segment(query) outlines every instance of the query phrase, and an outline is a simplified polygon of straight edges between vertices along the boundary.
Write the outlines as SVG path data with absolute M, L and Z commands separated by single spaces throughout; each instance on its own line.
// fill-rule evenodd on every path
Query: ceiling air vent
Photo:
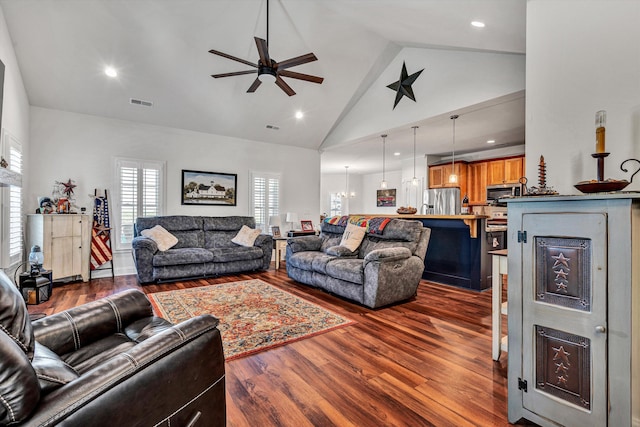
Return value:
M 147 107 L 152 107 L 154 102 L 142 100 L 138 99 L 130 98 L 130 104 L 139 105 Z
M 267 130 L 268 129 L 277 130 L 281 129 L 277 126 L 271 125 L 266 125 Z

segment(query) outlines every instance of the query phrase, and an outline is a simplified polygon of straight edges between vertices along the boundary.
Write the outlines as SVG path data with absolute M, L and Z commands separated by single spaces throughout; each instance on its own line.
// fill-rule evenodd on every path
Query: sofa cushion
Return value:
M 79 377 L 78 373 L 70 366 L 61 360 L 59 356 L 45 346 L 36 342 L 34 358 L 32 364 L 37 376 L 42 392 L 47 393 L 57 388 L 74 380 Z
M 229 248 L 214 248 L 208 250 L 212 256 L 212 262 L 220 262 L 241 261 L 261 258 L 264 254 L 261 248 L 255 247 L 237 246 Z
M 236 244 L 242 246 L 248 247 L 252 247 L 256 239 L 261 233 L 261 229 L 254 229 L 250 228 L 245 225 L 243 225 L 236 235 L 231 241 Z
M 153 240 L 157 244 L 159 251 L 165 251 L 175 246 L 178 242 L 178 238 L 173 235 L 160 225 L 157 225 L 149 229 L 142 230 L 141 233 L 142 236 L 147 237 Z
M 9 335 L 0 329 L 0 426 L 11 425 L 26 419 L 40 401 L 40 388 L 36 374 L 26 354 Z
M 332 277 L 353 283 L 360 284 L 364 284 L 364 263 L 362 259 L 354 258 L 332 258 L 326 266 L 326 274 Z
M 325 264 L 330 260 L 335 258 L 335 257 L 327 255 L 319 251 L 301 251 L 303 252 L 298 252 L 291 255 L 287 258 L 287 265 L 305 270 L 314 271 L 314 266 L 317 268 L 319 272 L 326 273 Z
M 255 228 L 255 220 L 253 217 L 235 216 L 231 216 L 227 217 L 203 217 L 203 231 L 238 231 L 244 225 L 250 228 Z
M 235 247 L 239 246 L 232 242 L 232 239 L 236 236 L 237 232 L 238 231 L 234 230 L 230 231 L 204 231 L 204 246 L 206 249 L 219 248 L 225 248 Z
M 170 216 L 148 217 L 140 217 L 136 219 L 135 229 L 136 235 L 140 234 L 142 230 L 154 227 L 156 225 L 160 225 L 173 234 L 177 231 L 198 230 L 202 230 L 203 226 L 203 218 L 198 216 L 174 215 Z
M 179 249 L 169 249 L 168 251 L 156 253 L 153 257 L 153 266 L 155 267 L 187 264 L 211 262 L 214 258 L 212 254 L 209 250 L 201 248 L 181 248 Z
M 340 242 L 340 246 L 344 246 L 353 252 L 357 250 L 366 234 L 366 229 L 357 225 L 353 224 L 348 224 Z
M 175 249 L 182 248 L 204 248 L 204 232 L 201 230 L 189 230 L 187 231 L 176 231 L 172 232 L 178 239 L 178 243 L 174 247 Z
M 0 270 L 0 330 L 4 331 L 10 339 L 14 340 L 15 342 L 26 355 L 32 360 L 35 342 L 32 326 L 24 299 L 20 292 L 3 270 Z

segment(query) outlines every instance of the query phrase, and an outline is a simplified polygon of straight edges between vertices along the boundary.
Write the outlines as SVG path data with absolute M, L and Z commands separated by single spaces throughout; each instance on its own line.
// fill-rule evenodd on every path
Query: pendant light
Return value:
M 455 172 L 455 120 L 460 116 L 455 114 L 449 117 L 452 120 L 453 124 L 453 135 L 452 142 L 453 140 L 452 157 L 452 168 L 451 173 L 449 176 L 449 183 L 458 183 L 458 177 L 456 173 Z
M 345 166 L 345 191 L 341 193 L 340 192 L 340 197 L 345 198 L 351 198 L 355 197 L 355 192 L 349 192 L 349 188 L 348 171 L 349 166 Z
M 380 189 L 387 189 L 388 185 L 387 186 L 387 182 L 385 179 L 385 170 L 386 150 L 385 151 L 386 140 L 387 134 L 386 134 L 381 135 L 381 136 L 383 140 L 383 153 L 382 159 L 383 157 L 382 174 L 382 180 L 380 184 Z

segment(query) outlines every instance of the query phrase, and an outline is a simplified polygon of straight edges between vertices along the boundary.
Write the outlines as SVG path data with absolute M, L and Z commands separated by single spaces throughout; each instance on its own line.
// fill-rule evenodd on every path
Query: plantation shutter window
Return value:
M 254 217 L 256 222 L 256 227 L 261 229 L 267 233 L 270 225 L 269 220 L 270 217 L 279 215 L 279 197 L 280 175 L 276 174 L 261 173 L 257 172 L 251 172 L 251 213 Z
M 116 216 L 116 224 L 115 235 L 116 249 L 126 249 L 131 248 L 131 242 L 134 236 L 134 225 L 137 218 L 163 215 L 164 209 L 164 162 L 127 159 L 116 159 L 115 173 L 117 182 L 116 187 L 118 191 L 116 199 L 117 206 L 114 211 Z
M 21 182 L 23 170 L 23 161 L 22 144 L 4 128 L 2 134 L 1 154 L 8 163 L 6 169 L 11 175 L 0 188 L 1 213 L 2 223 L 0 227 L 0 268 L 8 268 L 15 266 L 23 261 L 24 245 L 23 191 L 21 187 Z

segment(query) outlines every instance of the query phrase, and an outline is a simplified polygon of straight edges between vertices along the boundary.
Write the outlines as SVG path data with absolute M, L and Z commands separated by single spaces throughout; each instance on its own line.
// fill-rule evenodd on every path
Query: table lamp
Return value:
M 292 224 L 290 228 L 292 231 L 294 228 L 294 223 L 298 223 L 299 221 L 297 213 L 291 212 L 287 212 L 286 217 L 286 222 Z

